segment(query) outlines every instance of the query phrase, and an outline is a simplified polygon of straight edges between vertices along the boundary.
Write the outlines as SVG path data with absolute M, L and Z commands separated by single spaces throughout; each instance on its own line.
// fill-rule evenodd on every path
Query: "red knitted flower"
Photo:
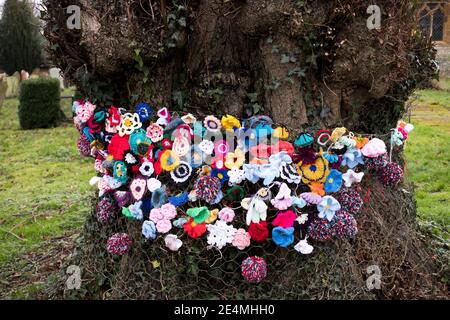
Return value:
M 125 151 L 129 150 L 130 149 L 129 140 L 129 136 L 126 135 L 122 137 L 118 134 L 115 134 L 112 138 L 110 143 L 108 146 L 108 153 L 113 156 L 115 160 L 123 160 L 124 155 Z
M 257 242 L 263 242 L 267 240 L 269 234 L 268 225 L 266 221 L 262 221 L 259 223 L 251 223 L 248 231 L 252 239 Z
M 276 217 L 272 224 L 275 226 L 279 226 L 285 228 L 289 228 L 293 226 L 295 220 L 297 217 L 293 210 L 287 210 L 289 211 L 280 212 Z
M 186 222 L 183 226 L 184 231 L 188 234 L 189 237 L 194 238 L 198 238 L 202 236 L 206 231 L 206 225 L 205 223 L 197 224 L 194 222 L 192 218 L 190 218 L 188 222 Z

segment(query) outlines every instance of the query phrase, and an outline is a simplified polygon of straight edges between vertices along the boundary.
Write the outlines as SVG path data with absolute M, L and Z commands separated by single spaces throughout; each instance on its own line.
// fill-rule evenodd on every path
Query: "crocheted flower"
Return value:
M 251 223 L 249 227 L 248 231 L 251 237 L 254 241 L 259 243 L 263 242 L 267 240 L 269 234 L 268 225 L 266 221 L 261 221 L 258 223 Z
M 323 154 L 323 157 L 330 163 L 328 164 L 333 164 L 338 162 L 339 161 L 339 157 L 338 155 L 327 152 Z
M 131 167 L 136 165 L 139 163 L 139 159 L 130 151 L 125 151 L 123 160 L 127 166 Z
M 298 184 L 301 182 L 301 178 L 295 168 L 292 164 L 283 163 L 280 167 L 280 177 L 287 182 L 293 184 Z
M 152 109 L 151 108 L 147 103 L 141 102 L 136 106 L 135 110 L 138 115 L 141 122 L 145 122 L 145 121 L 149 120 L 150 117 L 152 113 Z
M 335 128 L 331 134 L 331 140 L 334 142 L 338 141 L 346 132 L 347 131 L 345 127 L 338 127 L 340 128 Z
M 165 219 L 170 220 L 175 218 L 177 214 L 176 207 L 173 205 L 169 203 L 162 205 L 160 209 L 159 210 L 161 211 L 164 218 Z
M 187 181 L 191 175 L 192 173 L 192 168 L 189 163 L 185 162 L 186 161 L 181 161 L 177 167 L 173 170 L 170 173 L 172 179 L 177 183 L 183 183 Z
M 327 193 L 334 193 L 339 191 L 342 185 L 343 177 L 342 178 L 342 173 L 337 170 L 333 169 L 331 169 L 326 179 L 326 181 L 324 187 L 324 191 Z
M 301 162 L 304 165 L 314 164 L 317 158 L 316 154 L 313 148 L 307 147 L 303 147 L 305 148 L 299 148 L 297 153 L 296 156 Z
M 132 244 L 132 241 L 130 237 L 125 233 L 116 233 L 107 240 L 106 248 L 108 252 L 114 254 L 119 255 L 123 255 L 127 253 L 130 249 Z
M 114 197 L 117 202 L 118 206 L 121 208 L 127 206 L 131 201 L 131 196 L 130 192 L 126 191 L 121 191 L 119 190 L 114 192 Z
M 342 176 L 344 182 L 346 187 L 351 187 L 353 183 L 359 183 L 361 182 L 364 175 L 364 172 L 357 173 L 354 171 L 350 169 L 344 174 Z
M 213 153 L 214 149 L 214 144 L 212 141 L 206 140 L 204 140 L 200 142 L 198 146 L 200 150 L 206 154 L 206 155 L 210 155 Z
M 76 118 L 82 123 L 84 123 L 88 121 L 94 114 L 94 112 L 96 108 L 96 106 L 87 101 L 85 103 L 81 104 L 79 104 L 76 111 L 77 115 Z
M 226 155 L 225 160 L 225 165 L 228 169 L 237 168 L 241 168 L 243 165 L 245 161 L 245 155 L 238 147 L 234 152 L 230 152 Z
M 378 178 L 381 183 L 385 186 L 390 187 L 394 187 L 398 185 L 401 181 L 403 177 L 403 172 L 402 168 L 396 163 L 394 162 L 390 162 L 378 172 Z
M 300 195 L 300 197 L 306 201 L 308 205 L 315 205 L 319 204 L 322 199 L 322 198 L 319 194 L 312 192 L 305 192 Z
M 355 149 L 348 149 L 344 154 L 343 156 L 342 165 L 347 166 L 351 169 L 355 168 L 356 166 L 360 164 L 364 164 L 364 163 L 361 150 Z
M 100 199 L 96 206 L 96 213 L 98 221 L 102 223 L 105 223 L 109 221 L 115 213 L 117 209 L 112 199 L 108 197 L 103 197 L 105 198 Z
M 189 152 L 190 148 L 190 142 L 187 137 L 181 136 L 179 136 L 174 139 L 174 141 L 172 147 L 173 152 L 179 156 L 179 157 L 183 157 L 184 156 Z
M 250 234 L 244 229 L 243 230 L 242 228 L 237 230 L 234 236 L 234 238 L 232 242 L 232 245 L 240 250 L 244 250 L 246 248 L 250 246 L 250 242 L 251 238 Z
M 233 116 L 229 115 L 227 115 L 222 117 L 221 122 L 222 127 L 227 130 L 232 130 L 236 128 L 236 129 L 241 127 L 241 124 L 239 120 Z
M 267 211 L 268 207 L 266 203 L 258 197 L 253 197 L 249 203 L 247 208 L 245 205 L 243 209 L 247 209 L 247 213 L 246 220 L 247 225 L 250 225 L 250 223 L 258 223 L 261 221 L 265 221 L 267 217 Z
M 296 218 L 296 221 L 301 225 L 305 224 L 308 221 L 309 217 L 308 219 L 308 214 L 302 214 Z
M 184 232 L 185 231 L 189 237 L 194 238 L 198 238 L 203 235 L 206 231 L 206 224 L 204 223 L 199 224 L 195 223 L 193 219 L 192 218 L 187 222 L 183 225 Z
M 272 136 L 275 138 L 283 140 L 287 140 L 289 136 L 289 133 L 287 129 L 283 127 L 278 127 L 273 130 Z
M 139 115 L 135 113 L 134 114 L 128 113 L 127 113 L 121 116 L 121 122 L 117 127 L 118 134 L 121 136 L 129 135 L 135 131 L 136 130 L 142 127 L 142 123 L 140 122 Z
M 142 202 L 143 201 L 139 201 L 131 205 L 127 208 L 122 208 L 122 214 L 128 218 L 131 219 L 139 220 L 143 220 L 143 212 L 141 208 Z
M 153 191 L 151 199 L 152 206 L 155 208 L 159 208 L 164 204 L 167 202 L 167 195 L 165 189 L 165 187 L 161 187 Z
M 294 240 L 294 230 L 296 230 L 292 227 L 288 228 L 276 227 L 272 230 L 272 239 L 274 243 L 281 247 L 286 248 L 292 244 Z
M 272 205 L 276 208 L 280 210 L 286 210 L 290 207 L 292 206 L 292 202 L 291 191 L 288 186 L 284 183 L 283 183 L 280 188 L 278 193 L 275 198 L 271 200 Z
M 365 169 L 378 171 L 382 169 L 388 162 L 388 157 L 387 153 L 385 153 L 383 154 L 373 158 L 365 157 L 363 158 L 365 163 Z
M 211 171 L 211 175 L 212 177 L 216 177 L 219 179 L 220 179 L 221 184 L 222 184 L 228 181 L 229 179 L 228 171 L 225 169 L 221 169 L 213 168 Z
M 145 193 L 147 188 L 146 184 L 146 180 L 143 178 L 136 178 L 132 180 L 130 184 L 130 191 L 133 197 L 136 201 L 138 201 L 142 199 Z
M 309 244 L 308 243 L 306 239 L 302 240 L 300 240 L 294 247 L 294 248 L 296 251 L 306 255 L 312 253 L 314 248 Z
M 291 210 L 290 210 L 278 213 L 276 217 L 272 223 L 275 226 L 279 226 L 284 228 L 288 228 L 293 227 L 295 221 L 297 217 L 295 213 Z
M 219 214 L 219 209 L 212 209 L 214 210 L 210 210 L 208 218 L 205 221 L 206 224 L 210 224 L 214 223 L 217 219 Z
M 332 220 L 336 212 L 340 210 L 341 209 L 341 205 L 339 203 L 334 197 L 330 196 L 325 196 L 325 198 L 324 196 L 318 205 L 317 204 L 317 209 L 319 213 L 318 217 L 322 219 L 326 218 L 329 222 L 330 221 Z
M 353 139 L 347 136 L 342 136 L 344 137 L 339 138 L 338 142 L 343 145 L 349 149 L 354 149 L 356 146 L 356 141 Z
M 127 172 L 127 168 L 124 162 L 122 161 L 116 161 L 114 164 L 114 168 L 113 175 L 116 180 L 122 183 L 126 183 L 128 179 Z
M 83 134 L 78 138 L 77 144 L 77 148 L 81 156 L 85 157 L 89 157 L 91 154 L 91 144 L 87 137 Z
M 221 124 L 220 120 L 215 117 L 211 115 L 206 117 L 205 116 L 204 122 L 203 122 L 206 129 L 211 132 L 219 132 L 221 128 Z
M 214 246 L 220 250 L 226 245 L 232 243 L 234 237 L 237 230 L 231 225 L 229 225 L 224 221 L 219 220 L 214 224 L 210 224 L 206 226 L 208 231 L 207 242 L 209 245 Z
M 162 140 L 163 138 L 164 133 L 164 129 L 159 125 L 155 123 L 148 126 L 146 132 L 147 137 L 149 137 L 150 138 L 152 142 L 156 143 Z
M 404 137 L 403 134 L 398 130 L 400 129 L 394 129 L 391 136 L 391 145 L 398 146 L 404 145 L 403 144 Z
M 326 219 L 315 219 L 308 227 L 307 231 L 309 236 L 313 239 L 317 241 L 327 241 L 333 238 L 339 239 L 348 238 L 352 238 L 358 233 L 357 225 L 356 221 L 352 215 L 342 209 L 341 211 L 337 212 L 332 221 L 331 222 Z
M 191 148 L 190 153 L 190 164 L 192 167 L 193 168 L 199 168 L 203 163 L 206 158 L 203 153 L 197 145 L 193 145 Z
M 185 205 L 189 200 L 189 196 L 187 192 L 184 192 L 179 195 L 175 196 L 170 196 L 168 199 L 169 203 L 177 207 L 179 207 Z
M 195 116 L 190 113 L 187 114 L 181 117 L 181 121 L 182 119 L 184 123 L 189 124 L 193 124 L 197 122 L 197 120 Z
M 182 218 L 179 218 L 174 221 L 173 222 L 173 226 L 180 229 L 184 227 L 183 226 L 186 222 L 187 224 L 188 218 L 184 217 L 180 217 Z
M 153 174 L 154 170 L 153 163 L 147 161 L 142 163 L 139 169 L 140 173 L 144 176 L 149 177 Z
M 161 167 L 164 171 L 171 171 L 178 167 L 180 163 L 180 158 L 171 150 L 165 150 L 160 154 L 159 158 Z
M 195 182 L 194 187 L 196 191 L 197 196 L 202 199 L 203 199 L 208 202 L 211 203 L 216 199 L 219 193 L 221 186 L 220 180 L 216 177 L 206 176 L 200 176 Z
M 235 216 L 235 213 L 232 208 L 226 207 L 222 209 L 221 209 L 218 215 L 219 219 L 220 219 L 226 222 L 232 222 Z
M 167 248 L 172 251 L 178 251 L 181 247 L 183 243 L 182 242 L 176 235 L 170 234 L 165 236 L 164 241 Z
M 147 219 L 142 225 L 142 235 L 147 239 L 155 239 L 156 237 L 156 226 L 154 222 L 152 221 L 148 221 Z
M 205 221 L 209 216 L 209 211 L 207 207 L 200 207 L 198 208 L 191 208 L 186 211 L 187 215 L 188 215 L 193 218 L 194 222 L 198 224 L 205 222 Z
M 216 158 L 225 159 L 226 156 L 229 150 L 229 148 L 227 142 L 224 140 L 220 140 L 215 143 L 214 144 L 214 151 Z
M 292 205 L 297 208 L 304 208 L 307 204 L 305 200 L 303 198 L 299 197 L 292 197 Z
M 122 138 L 119 134 L 115 134 L 111 139 L 111 141 L 108 146 L 108 153 L 113 156 L 115 160 L 123 160 L 124 155 L 126 151 L 130 149 L 129 138 L 128 136 L 123 136 Z
M 267 275 L 267 265 L 264 259 L 260 257 L 255 256 L 249 257 L 244 260 L 241 265 L 241 271 L 242 275 L 245 279 L 251 283 L 258 283 L 265 279 Z
M 245 179 L 245 171 L 237 168 L 238 167 L 233 167 L 227 174 L 229 178 L 229 182 L 232 184 L 241 184 Z
M 159 233 L 166 233 L 170 231 L 172 227 L 170 220 L 161 220 L 156 223 L 156 228 Z
M 146 136 L 146 132 L 142 129 L 138 129 L 129 136 L 129 142 L 130 148 L 133 153 L 141 156 L 145 156 L 147 154 L 151 147 L 151 140 Z
M 307 133 L 301 133 L 296 139 L 294 143 L 295 146 L 298 147 L 304 147 L 308 146 L 312 144 L 314 140 L 314 138 L 311 134 Z
M 153 193 L 156 190 L 160 188 L 161 188 L 162 184 L 160 181 L 155 178 L 149 178 L 151 179 L 147 180 L 147 187 L 149 191 Z
M 358 149 L 362 149 L 369 141 L 369 139 L 365 137 L 355 137 L 352 139 L 354 139 L 356 143 L 355 148 Z
M 361 150 L 362 153 L 365 157 L 374 158 L 386 153 L 386 147 L 385 143 L 381 140 L 377 138 L 374 138 L 368 142 Z
M 311 164 L 305 164 L 299 163 L 297 167 L 297 171 L 302 177 L 303 183 L 307 184 L 313 182 L 317 182 L 324 183 L 329 172 L 328 163 L 321 155 Z

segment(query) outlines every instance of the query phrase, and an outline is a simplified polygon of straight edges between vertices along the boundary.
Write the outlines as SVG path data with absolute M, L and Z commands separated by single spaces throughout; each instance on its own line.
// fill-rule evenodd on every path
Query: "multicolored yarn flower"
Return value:
M 315 219 L 309 226 L 307 231 L 309 236 L 314 240 L 323 242 L 333 239 L 353 238 L 358 232 L 356 220 L 352 215 L 342 209 L 341 211 L 337 212 L 332 221 L 328 221 L 327 219 Z
M 242 276 L 251 283 L 258 283 L 265 279 L 267 275 L 267 266 L 266 261 L 262 258 L 257 256 L 253 256 L 247 258 L 242 262 L 241 267 Z
M 297 171 L 302 177 L 302 181 L 306 184 L 313 182 L 317 182 L 324 183 L 329 172 L 328 163 L 324 157 L 320 156 L 311 164 L 307 164 L 299 163 L 297 167 Z
M 112 199 L 108 197 L 104 197 L 99 200 L 99 201 L 96 206 L 96 213 L 98 221 L 102 223 L 106 223 L 110 221 L 110 220 L 116 213 L 117 209 Z
M 127 253 L 130 249 L 132 244 L 132 241 L 128 234 L 124 233 L 117 233 L 113 235 L 107 240 L 106 248 L 109 253 L 119 255 L 123 255 Z
M 135 110 L 138 115 L 141 122 L 145 122 L 145 121 L 149 120 L 150 117 L 152 113 L 152 109 L 151 108 L 147 103 L 141 102 L 136 106 Z
M 369 170 L 373 170 L 376 171 L 380 170 L 384 167 L 385 167 L 388 162 L 388 157 L 387 153 L 384 153 L 376 157 L 371 158 L 369 157 L 363 157 L 365 164 L 365 168 Z
M 219 119 L 218 119 L 214 116 L 207 116 L 206 118 L 205 116 L 204 122 L 203 122 L 206 129 L 211 132 L 215 133 L 220 131 L 221 127 L 221 123 Z
M 206 225 L 205 223 L 198 224 L 194 222 L 194 221 L 191 217 L 183 226 L 183 228 L 187 235 L 192 238 L 198 238 L 202 236 L 206 231 L 207 230 Z

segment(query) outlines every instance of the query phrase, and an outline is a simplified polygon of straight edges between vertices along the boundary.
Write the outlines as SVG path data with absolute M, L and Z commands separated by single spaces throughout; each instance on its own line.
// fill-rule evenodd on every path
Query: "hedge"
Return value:
M 19 111 L 19 121 L 22 129 L 47 128 L 57 126 L 62 119 L 62 112 L 60 108 L 60 84 L 58 79 L 50 78 L 38 78 L 34 79 L 30 79 L 22 82 L 20 88 L 20 93 L 19 98 L 20 102 Z

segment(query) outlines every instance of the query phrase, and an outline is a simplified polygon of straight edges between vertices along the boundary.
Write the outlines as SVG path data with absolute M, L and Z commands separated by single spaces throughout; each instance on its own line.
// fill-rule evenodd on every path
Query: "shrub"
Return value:
M 63 114 L 60 108 L 60 85 L 58 79 L 48 78 L 39 78 L 35 79 L 31 79 L 21 82 L 20 93 L 19 119 L 22 129 L 45 128 L 56 126 L 62 119 Z

